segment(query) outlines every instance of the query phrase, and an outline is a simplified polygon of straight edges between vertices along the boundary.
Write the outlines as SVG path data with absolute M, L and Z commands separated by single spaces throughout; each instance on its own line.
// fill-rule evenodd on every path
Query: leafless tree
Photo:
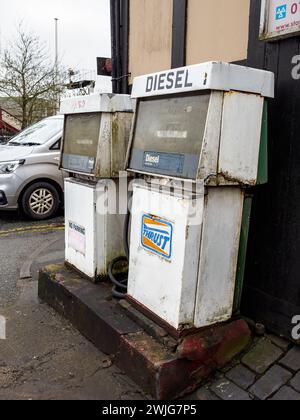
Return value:
M 30 32 L 27 32 L 22 22 L 18 27 L 15 39 L 11 42 L 9 46 L 3 53 L 0 63 L 0 95 L 8 99 L 10 104 L 14 104 L 20 115 L 22 122 L 22 129 L 47 115 L 52 115 L 56 113 L 58 104 L 58 100 L 63 84 L 63 73 L 51 59 L 48 51 L 46 47 L 37 36 Z

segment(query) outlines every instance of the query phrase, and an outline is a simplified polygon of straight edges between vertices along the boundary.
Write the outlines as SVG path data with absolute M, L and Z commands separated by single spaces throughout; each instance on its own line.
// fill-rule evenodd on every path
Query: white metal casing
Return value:
M 261 96 L 274 98 L 274 74 L 270 72 L 227 63 L 214 61 L 165 71 L 137 77 L 134 80 L 132 92 L 132 98 L 142 98 L 161 95 L 170 95 L 203 90 L 238 91 L 261 95 Z
M 174 178 L 175 176 L 156 171 L 152 174 L 151 169 L 140 162 L 133 164 L 132 157 L 135 152 L 135 139 L 136 127 L 139 116 L 139 104 L 144 100 L 151 101 L 166 95 L 170 98 L 185 93 L 206 91 L 210 92 L 210 98 L 201 152 L 199 158 L 199 165 L 197 174 L 193 175 L 193 181 L 202 180 L 209 186 L 236 185 L 255 186 L 258 181 L 259 163 L 263 117 L 265 97 L 274 97 L 274 73 L 221 62 L 211 62 L 138 77 L 134 80 L 132 96 L 138 98 L 137 107 L 130 143 L 127 155 L 127 169 L 132 172 L 169 178 Z M 155 160 L 159 159 L 160 152 L 152 149 L 149 143 L 144 153 L 150 156 Z M 191 177 L 177 175 L 180 178 L 186 179 Z M 170 120 L 170 125 L 174 124 L 174 120 Z M 153 131 L 153 136 L 157 135 Z
M 73 179 L 65 179 L 65 220 L 66 225 L 65 236 L 65 261 L 92 280 L 95 281 L 99 278 L 105 278 L 108 274 L 108 266 L 114 258 L 124 255 L 123 244 L 123 233 L 124 215 L 112 214 L 99 211 L 103 207 L 100 205 L 107 200 L 109 192 L 108 188 L 109 180 L 101 180 L 96 185 Z
M 131 129 L 135 102 L 129 95 L 100 94 L 64 99 L 61 104 L 60 113 L 65 115 L 64 131 L 61 150 L 60 168 L 70 173 L 93 177 L 97 179 L 115 178 L 119 178 L 119 172 L 124 170 L 126 156 Z M 74 124 L 81 126 L 92 115 L 97 116 L 101 116 L 101 121 L 99 118 L 99 129 L 93 140 L 89 137 L 89 132 L 84 134 L 88 137 L 76 139 L 70 128 L 68 124 L 69 119 L 72 118 Z M 86 143 L 96 144 L 95 150 L 88 155 Z M 74 149 L 74 145 L 76 145 L 76 150 L 70 151 L 70 148 Z M 66 153 L 67 141 L 69 150 Z
M 78 96 L 70 98 L 63 99 L 61 103 L 60 110 L 60 114 L 65 115 L 77 114 L 86 113 L 105 113 L 128 112 L 132 112 L 133 108 L 133 103 L 129 95 L 102 94 L 94 95 Z
M 201 328 L 230 319 L 232 312 L 243 205 L 244 194 L 240 189 L 232 188 L 210 188 L 206 197 L 203 192 L 195 196 L 187 192 L 182 196 L 176 194 L 170 195 L 168 189 L 152 190 L 135 182 L 133 189 L 132 217 L 128 295 L 134 300 L 177 330 L 184 328 Z M 171 253 L 170 259 L 155 252 L 155 237 L 148 249 L 146 239 L 151 236 L 151 231 L 164 231 L 165 226 L 172 226 Z M 197 214 L 197 221 L 191 224 L 191 210 Z
M 254 186 L 257 182 L 258 176 L 262 126 L 264 103 L 264 98 L 258 95 L 253 95 L 237 92 L 224 92 L 223 107 L 221 126 L 220 141 L 218 151 L 217 184 L 231 185 L 238 184 Z
M 232 317 L 238 259 L 245 192 L 239 188 L 229 187 L 221 188 L 209 188 L 205 203 L 201 248 L 199 261 L 198 282 L 195 310 L 195 327 L 199 328 L 226 321 Z
M 256 185 L 258 178 L 258 174 L 262 127 L 264 100 L 262 96 L 255 94 L 250 94 L 233 91 L 228 92 L 215 91 L 211 92 L 201 152 L 199 158 L 198 174 L 195 180 L 205 180 L 206 185 L 212 186 L 233 185 L 245 185 L 252 186 Z M 132 169 L 130 166 L 131 151 L 134 146 L 134 127 L 132 133 L 132 137 L 127 155 L 127 167 L 129 171 L 142 173 L 156 177 L 161 175 L 145 171 Z
M 248 94 L 233 91 L 229 92 L 222 92 L 214 91 L 211 95 L 200 160 L 198 175 L 199 180 L 205 180 L 206 185 L 212 186 L 233 185 L 255 185 L 257 181 L 259 161 L 264 100 L 260 95 Z

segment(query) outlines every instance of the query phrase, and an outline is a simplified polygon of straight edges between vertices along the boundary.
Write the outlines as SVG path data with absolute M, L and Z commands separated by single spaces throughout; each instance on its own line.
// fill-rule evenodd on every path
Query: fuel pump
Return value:
M 274 97 L 274 75 L 268 72 L 220 62 L 211 62 L 139 77 L 134 80 L 132 97 L 138 101 L 127 158 L 127 169 L 138 177 L 133 184 L 128 291 L 128 300 L 155 321 L 177 331 L 203 328 L 228 320 L 232 317 L 246 189 L 267 182 L 267 138 L 261 134 L 265 132 L 266 98 Z
M 114 195 L 126 201 L 127 197 L 127 183 L 124 191 L 120 186 L 119 174 L 124 168 L 133 114 L 132 99 L 126 95 L 101 94 L 97 95 L 69 98 L 63 101 L 61 107 L 61 113 L 65 115 L 64 133 L 62 143 L 61 168 L 72 175 L 65 180 L 65 217 L 66 221 L 65 246 L 65 256 L 66 262 L 93 281 L 104 279 L 108 276 L 108 270 L 110 262 L 117 257 L 124 255 L 124 250 L 122 244 L 124 216 L 117 209 L 115 212 L 103 207 L 99 208 L 98 204 L 109 202 L 110 184 L 113 180 L 115 186 Z

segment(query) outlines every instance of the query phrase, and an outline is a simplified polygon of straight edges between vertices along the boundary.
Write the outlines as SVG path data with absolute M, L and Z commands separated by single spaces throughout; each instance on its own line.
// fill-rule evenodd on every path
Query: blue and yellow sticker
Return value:
M 143 248 L 170 261 L 172 257 L 173 226 L 172 223 L 166 221 L 154 216 L 145 213 L 142 217 L 142 221 L 141 244 Z

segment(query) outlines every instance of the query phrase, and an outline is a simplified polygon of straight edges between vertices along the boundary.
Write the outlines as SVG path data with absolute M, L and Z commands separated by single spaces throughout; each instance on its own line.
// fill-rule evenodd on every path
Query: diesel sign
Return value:
M 147 79 L 146 90 L 147 93 L 158 91 L 177 89 L 189 88 L 193 88 L 193 84 L 189 80 L 189 73 L 188 69 L 184 70 L 173 71 L 166 73 L 162 73 L 158 75 L 149 76 Z
M 131 97 L 135 99 L 140 98 L 178 94 L 188 92 L 209 90 L 228 91 L 232 90 L 246 92 L 256 93 L 263 96 L 270 97 L 274 97 L 274 75 L 271 73 L 236 65 L 220 62 L 207 62 L 177 69 L 172 69 L 151 74 L 135 77 L 132 89 Z

